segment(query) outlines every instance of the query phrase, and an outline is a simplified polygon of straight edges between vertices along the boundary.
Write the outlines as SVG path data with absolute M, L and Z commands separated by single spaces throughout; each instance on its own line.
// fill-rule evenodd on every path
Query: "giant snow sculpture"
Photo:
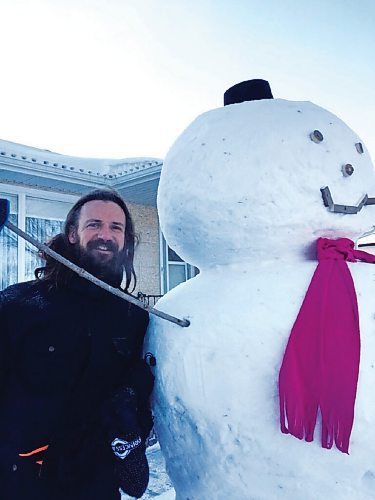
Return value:
M 200 269 L 199 276 L 171 290 L 157 306 L 173 315 L 189 318 L 191 325 L 184 329 L 156 318 L 152 319 L 147 347 L 157 359 L 154 405 L 157 430 L 178 500 L 304 499 L 367 500 L 375 497 L 375 267 L 362 263 L 349 263 L 358 297 L 361 332 L 361 355 L 354 424 L 350 440 L 350 454 L 341 453 L 335 446 L 329 450 L 322 448 L 317 427 L 314 441 L 309 443 L 280 432 L 278 388 L 278 375 L 289 336 L 316 266 L 315 243 L 319 237 L 357 239 L 375 225 L 375 207 L 365 205 L 365 195 L 375 196 L 375 175 L 369 154 L 360 138 L 335 115 L 309 102 L 295 102 L 278 99 L 266 99 L 230 105 L 202 114 L 181 134 L 168 153 L 161 176 L 158 199 L 161 227 L 168 243 L 182 258 Z M 348 207 L 347 213 L 335 213 L 333 204 Z

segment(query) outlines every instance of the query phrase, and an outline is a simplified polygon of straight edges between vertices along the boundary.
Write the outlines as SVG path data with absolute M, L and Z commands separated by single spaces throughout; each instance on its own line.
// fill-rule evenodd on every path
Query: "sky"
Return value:
M 147 156 L 163 158 L 174 141 L 197 115 L 222 105 L 222 95 L 227 88 L 243 80 L 261 78 L 269 80 L 275 97 L 293 100 L 308 100 L 326 108 L 340 117 L 360 135 L 375 161 L 375 66 L 372 61 L 375 53 L 375 2 L 370 0 L 50 0 L 0 0 L 0 65 L 0 138 L 73 156 L 116 158 Z

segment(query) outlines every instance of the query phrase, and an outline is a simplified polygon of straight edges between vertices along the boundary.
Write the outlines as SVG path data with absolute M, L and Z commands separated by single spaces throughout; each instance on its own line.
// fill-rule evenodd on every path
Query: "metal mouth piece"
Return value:
M 366 205 L 375 205 L 375 198 L 369 198 L 367 194 L 365 194 L 360 202 L 357 206 L 334 204 L 330 190 L 328 186 L 321 188 L 321 190 L 324 205 L 328 208 L 330 212 L 346 214 L 356 214 Z

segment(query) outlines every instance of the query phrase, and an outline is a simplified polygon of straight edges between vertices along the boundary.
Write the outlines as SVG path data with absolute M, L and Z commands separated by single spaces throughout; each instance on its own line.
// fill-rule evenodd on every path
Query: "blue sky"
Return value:
M 1 93 L 0 138 L 73 155 L 99 157 L 164 156 L 179 133 L 200 113 L 222 105 L 222 93 L 233 83 L 252 78 L 264 78 L 270 81 L 275 97 L 297 100 L 310 100 L 332 111 L 346 122 L 361 136 L 375 160 L 375 67 L 372 62 L 375 52 L 375 3 L 371 0 L 188 0 L 17 0 L 0 0 Z

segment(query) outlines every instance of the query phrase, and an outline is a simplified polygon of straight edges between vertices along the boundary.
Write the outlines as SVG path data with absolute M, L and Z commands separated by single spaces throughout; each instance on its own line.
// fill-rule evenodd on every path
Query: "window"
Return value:
M 0 232 L 0 289 L 2 289 L 17 281 L 18 242 L 18 236 L 6 227 L 4 227 Z M 0 198 L 7 198 L 10 202 L 10 210 L 9 221 L 16 225 L 17 225 L 18 219 L 17 215 L 18 209 L 17 197 L 0 192 Z
M 65 218 L 69 210 L 77 198 L 73 196 L 48 193 L 37 191 L 38 195 L 35 194 L 35 190 L 27 189 L 23 191 L 12 186 L 3 187 L 0 197 L 9 199 L 11 207 L 9 220 L 39 241 L 44 243 L 52 237 L 62 231 Z M 0 232 L 0 290 L 12 284 L 22 281 L 34 279 L 34 269 L 43 264 L 38 255 L 38 249 L 5 227 Z M 9 189 L 14 192 L 4 192 Z
M 45 219 L 30 217 L 26 217 L 26 232 L 39 241 L 44 243 L 51 239 L 55 235 L 59 233 L 63 230 L 63 221 L 50 219 Z M 34 279 L 34 270 L 44 264 L 38 253 L 38 249 L 26 241 L 25 246 L 26 250 L 25 259 L 25 280 L 29 280 Z
M 188 279 L 188 264 L 181 259 L 172 249 L 168 247 L 168 288 L 171 289 Z
M 375 255 L 375 226 L 374 229 L 370 232 L 362 236 L 357 242 L 357 248 L 371 254 Z
M 164 294 L 179 284 L 188 280 L 198 274 L 199 270 L 195 267 L 187 263 L 180 258 L 177 253 L 168 246 L 162 234 L 161 236 L 162 250 L 161 280 L 163 285 L 162 292 Z
M 63 226 L 66 215 L 72 205 L 67 203 L 48 200 L 42 198 L 26 197 L 26 220 L 25 231 L 39 241 L 44 243 L 51 239 L 55 235 L 63 231 Z M 44 264 L 38 255 L 38 249 L 26 241 L 25 246 L 25 280 L 34 279 L 34 269 Z

